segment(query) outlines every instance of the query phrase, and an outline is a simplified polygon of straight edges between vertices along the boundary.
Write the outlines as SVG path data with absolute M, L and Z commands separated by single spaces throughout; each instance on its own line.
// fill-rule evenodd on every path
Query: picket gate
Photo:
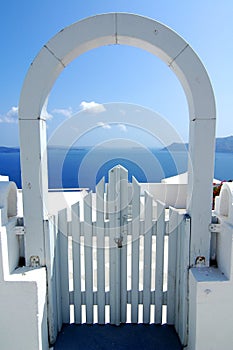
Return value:
M 109 171 L 107 184 L 104 178 L 97 184 L 95 193 L 90 192 L 83 199 L 72 206 L 71 218 L 67 219 L 67 209 L 62 209 L 50 223 L 53 228 L 53 237 L 55 259 L 53 272 L 55 271 L 51 284 L 53 298 L 51 307 L 50 329 L 59 331 L 64 323 L 74 322 L 78 324 L 84 323 L 91 324 L 95 323 L 102 324 L 108 323 L 116 325 L 127 322 L 136 323 L 151 323 L 160 324 L 164 321 L 175 326 L 183 345 L 187 339 L 189 247 L 190 229 L 190 218 L 175 208 L 166 209 L 163 203 L 154 201 L 152 196 L 147 192 L 141 193 L 139 184 L 135 178 L 129 184 L 127 170 L 119 165 Z

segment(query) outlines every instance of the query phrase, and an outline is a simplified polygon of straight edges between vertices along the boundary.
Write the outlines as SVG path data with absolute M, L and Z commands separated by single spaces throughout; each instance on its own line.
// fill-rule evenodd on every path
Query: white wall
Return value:
M 142 194 L 145 190 L 147 191 L 152 195 L 154 200 L 158 200 L 162 202 L 166 205 L 167 209 L 170 205 L 171 206 L 178 209 L 182 209 L 186 208 L 187 194 L 187 184 L 183 184 L 163 183 L 140 183 L 141 188 L 141 192 Z
M 46 269 L 43 267 L 34 269 L 30 268 L 16 268 L 18 264 L 19 254 L 19 243 L 15 231 L 15 226 L 18 218 L 12 215 L 17 215 L 17 193 L 15 185 L 13 186 L 11 182 L 1 182 L 0 191 L 0 201 L 1 205 L 0 212 L 0 217 L 2 222 L 0 222 L 0 349 L 3 350 L 48 350 L 47 313 L 47 296 Z
M 189 301 L 189 350 L 221 350 L 219 349 L 229 350 L 233 349 L 233 262 L 233 210 L 232 206 L 233 200 L 233 183 L 225 183 L 222 188 L 219 199 L 216 202 L 215 214 L 218 218 L 217 240 L 217 256 L 218 268 L 211 267 L 207 268 L 203 267 L 191 268 L 189 275 Z
M 220 270 L 208 268 L 193 268 L 190 272 L 189 288 L 190 292 L 190 304 L 189 309 L 190 313 L 189 322 L 189 350 L 221 350 L 219 349 L 229 350 L 233 348 L 233 334 L 232 330 L 233 320 L 233 304 L 232 300 L 233 290 L 233 283 L 224 276 Z
M 0 181 L 9 181 L 9 176 L 1 175 L 0 176 Z
M 34 269 L 28 268 L 20 268 L 9 274 L 10 269 L 9 264 L 8 252 L 11 248 L 10 242 L 7 238 L 7 233 L 5 227 L 0 227 L 0 316 L 0 338 L 1 350 L 29 349 L 38 350 L 48 350 L 47 317 L 47 300 L 46 293 L 47 289 L 46 282 L 46 268 L 41 268 Z
M 76 191 L 65 191 L 53 190 L 48 192 L 48 214 L 51 215 L 55 215 L 60 210 L 67 208 L 69 209 L 73 204 L 79 201 L 87 194 L 86 190 L 80 191 L 77 188 Z M 18 216 L 23 217 L 22 193 L 22 190 L 18 190 Z M 70 216 L 70 210 L 68 210 L 68 216 Z
M 32 350 L 48 350 L 47 320 L 46 301 L 46 272 L 45 268 L 29 271 L 25 271 L 25 267 L 18 270 L 17 274 L 12 274 L 9 279 L 1 283 L 0 284 L 0 343 L 1 350 Z
M 8 221 L 8 219 L 17 215 L 17 188 L 14 182 L 4 181 L 0 181 L 0 204 L 1 212 L 0 223 L 5 226 Z

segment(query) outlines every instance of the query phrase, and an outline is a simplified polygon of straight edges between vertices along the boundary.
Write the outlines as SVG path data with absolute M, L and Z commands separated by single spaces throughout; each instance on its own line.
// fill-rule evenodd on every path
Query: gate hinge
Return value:
M 217 233 L 221 232 L 221 224 L 214 223 L 210 223 L 212 224 L 209 224 L 209 231 L 212 232 Z
M 15 225 L 14 230 L 15 235 L 24 235 L 25 233 L 25 227 L 23 226 L 16 226 Z
M 35 268 L 40 266 L 40 261 L 39 256 L 31 256 L 30 259 L 30 267 Z

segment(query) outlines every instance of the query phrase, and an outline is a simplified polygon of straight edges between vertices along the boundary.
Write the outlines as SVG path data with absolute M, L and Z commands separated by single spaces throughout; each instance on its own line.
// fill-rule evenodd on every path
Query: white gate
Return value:
M 160 324 L 164 321 L 175 326 L 182 343 L 186 344 L 187 328 L 187 304 L 189 253 L 190 221 L 189 217 L 172 208 L 167 210 L 161 202 L 154 202 L 152 197 L 148 192 L 140 194 L 140 184 L 133 177 L 132 184 L 128 182 L 128 173 L 121 165 L 109 170 L 109 183 L 105 184 L 104 178 L 96 185 L 96 193 L 88 193 L 83 201 L 72 205 L 71 220 L 67 220 L 67 209 L 59 211 L 56 225 L 50 225 L 53 229 L 54 265 L 50 270 L 48 288 L 52 291 L 49 306 L 49 320 L 51 334 L 61 329 L 62 323 L 70 323 L 72 316 L 75 323 L 97 323 L 102 324 L 109 323 L 117 325 L 127 322 L 136 323 L 153 323 Z

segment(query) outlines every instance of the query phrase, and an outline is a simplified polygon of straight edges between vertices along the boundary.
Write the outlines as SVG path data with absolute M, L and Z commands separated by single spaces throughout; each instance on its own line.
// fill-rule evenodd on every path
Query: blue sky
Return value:
M 45 43 L 61 29 L 83 18 L 100 13 L 113 12 L 130 12 L 150 17 L 161 22 L 170 27 L 183 37 L 197 53 L 206 67 L 213 85 L 217 107 L 217 137 L 233 135 L 233 128 L 231 120 L 233 108 L 232 88 L 233 76 L 232 64 L 233 50 L 232 34 L 233 30 L 233 2 L 229 0 L 218 1 L 214 0 L 179 1 L 169 0 L 118 0 L 94 0 L 78 1 L 74 0 L 60 1 L 56 0 L 12 1 L 1 2 L 1 59 L 0 74 L 1 78 L 0 91 L 0 145 L 11 146 L 18 145 L 17 107 L 24 78 L 31 62 Z M 87 52 L 70 64 L 62 73 L 56 82 L 50 96 L 47 110 L 50 117 L 47 122 L 48 138 L 75 113 L 85 110 L 91 105 L 100 108 L 106 104 L 115 103 L 138 105 L 155 112 L 171 124 L 178 135 L 187 142 L 188 138 L 188 110 L 185 96 L 177 78 L 165 64 L 147 52 L 129 46 L 108 46 Z M 114 137 L 122 139 L 134 138 L 146 145 L 153 146 L 153 137 L 149 137 L 147 131 L 137 132 L 123 120 L 114 125 L 115 117 L 111 113 L 109 123 L 101 121 L 100 115 L 96 128 L 79 139 L 86 145 L 100 141 L 100 133 L 102 136 L 101 142 Z

